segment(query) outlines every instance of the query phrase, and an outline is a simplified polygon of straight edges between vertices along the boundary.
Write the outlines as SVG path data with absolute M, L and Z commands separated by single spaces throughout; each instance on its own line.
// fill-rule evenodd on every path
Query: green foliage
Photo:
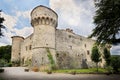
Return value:
M 98 63 L 100 60 L 101 55 L 100 54 L 98 49 L 97 46 L 94 46 L 92 49 L 92 53 L 91 57 L 92 61 L 95 61 L 93 62 Z
M 120 64 L 120 57 L 118 56 L 112 56 L 111 59 L 111 65 L 113 69 L 115 72 L 119 72 Z
M 107 48 L 104 48 L 104 53 L 103 51 L 105 62 L 106 60 L 106 65 L 109 66 L 110 64 L 110 57 L 111 59 L 110 50 L 109 52 Z
M 11 56 L 11 45 L 6 45 L 8 46 L 1 46 L 0 49 L 0 59 L 5 59 L 5 61 L 10 62 Z
M 112 68 L 111 66 L 107 66 L 106 69 L 108 72 L 109 73 L 113 73 Z
M 0 67 L 11 67 L 12 65 L 12 63 L 10 61 L 9 63 L 4 59 L 0 59 Z
M 3 36 L 2 30 L 1 29 L 5 28 L 2 24 L 4 20 L 3 16 L 2 18 L 0 13 L 0 36 Z M 0 11 L 1 13 L 1 9 Z
M 102 61 L 101 60 L 100 58 L 101 56 L 99 52 L 98 47 L 95 45 L 94 47 L 93 45 L 91 57 L 92 61 L 94 61 L 95 62 L 97 67 L 97 72 L 98 70 L 98 62 Z
M 31 59 L 27 59 L 25 62 L 25 66 L 31 66 Z
M 51 53 L 49 49 L 50 48 L 46 48 L 46 49 L 48 53 L 47 55 L 50 62 L 51 69 L 54 70 L 55 68 L 55 62 Z
M 0 59 L 0 67 L 4 67 L 4 66 L 6 63 L 5 59 Z
M 53 72 L 62 73 L 72 73 L 70 72 L 78 74 L 79 73 L 96 73 L 96 68 L 90 68 L 88 69 L 67 69 L 57 70 L 53 70 Z M 98 73 L 106 73 L 108 71 L 106 69 L 100 68 L 99 67 Z
M 112 43 L 116 42 L 120 40 L 120 36 L 118 39 L 116 36 L 116 35 L 120 34 L 119 29 L 120 31 L 120 23 L 119 25 L 120 21 L 120 0 L 96 0 L 99 2 L 96 2 L 96 15 L 94 17 L 94 22 L 96 26 L 93 30 L 93 33 L 88 37 L 95 37 L 97 38 L 97 42 L 102 43 L 100 42 L 105 43 Z

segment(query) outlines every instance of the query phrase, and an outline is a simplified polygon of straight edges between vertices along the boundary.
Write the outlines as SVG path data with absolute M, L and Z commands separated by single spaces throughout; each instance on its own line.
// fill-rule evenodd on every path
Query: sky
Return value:
M 81 35 L 86 37 L 92 33 L 92 29 L 96 27 L 95 26 L 93 23 L 93 17 L 95 14 L 95 8 L 93 0 L 18 0 L 1 0 L 0 3 L 0 9 L 2 9 L 2 11 L 1 16 L 5 18 L 5 20 L 3 24 L 3 25 L 7 26 L 6 27 L 5 31 L 3 28 L 4 37 L 1 37 L 0 40 L 0 46 L 11 44 L 10 45 L 12 44 L 11 36 L 21 36 L 26 37 L 32 33 L 33 33 L 33 27 L 31 27 L 31 22 L 30 13 L 36 6 L 43 5 L 48 7 L 54 10 L 58 15 L 58 29 L 64 29 L 69 28 L 73 29 L 74 33 Z M 115 55 L 118 54 L 120 55 L 120 44 L 118 45 L 113 45 L 111 49 L 111 52 L 115 54 Z

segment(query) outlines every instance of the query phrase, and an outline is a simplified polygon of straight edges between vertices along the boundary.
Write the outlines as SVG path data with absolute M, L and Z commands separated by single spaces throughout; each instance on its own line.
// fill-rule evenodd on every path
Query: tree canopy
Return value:
M 101 56 L 99 52 L 99 50 L 97 46 L 95 45 L 94 47 L 93 45 L 91 57 L 92 61 L 94 61 L 95 62 L 97 67 L 97 72 L 98 70 L 98 62 L 102 61 L 101 60 L 100 58 Z
M 92 38 L 90 37 L 95 37 L 97 38 L 97 42 L 102 43 L 113 43 L 120 42 L 120 0 L 95 0 L 96 11 L 96 15 L 94 17 L 94 23 L 96 27 L 93 29 L 93 33 L 88 37 Z
M 115 72 L 119 72 L 120 64 L 120 56 L 112 56 L 111 59 L 111 65 L 113 69 Z
M 4 24 L 2 24 L 4 20 L 3 16 L 2 18 L 0 13 L 0 36 L 3 36 L 2 29 L 3 28 L 4 28 L 6 27 L 2 25 Z M 0 12 L 1 14 L 1 9 Z
M 103 55 L 104 53 L 104 58 L 106 62 L 106 65 L 109 66 L 110 64 L 110 57 L 111 59 L 110 51 L 106 48 L 104 48 Z
M 10 62 L 11 56 L 11 45 L 6 45 L 8 46 L 1 46 L 0 49 L 0 59 L 4 59 L 5 61 Z

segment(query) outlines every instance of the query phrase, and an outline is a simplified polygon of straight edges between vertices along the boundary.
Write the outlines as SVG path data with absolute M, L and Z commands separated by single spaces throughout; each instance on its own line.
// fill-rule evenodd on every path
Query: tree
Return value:
M 109 52 L 107 48 L 104 48 L 104 53 L 103 51 L 105 62 L 106 60 L 106 65 L 109 66 L 110 64 L 110 57 L 111 59 L 110 50 Z
M 4 20 L 3 16 L 2 18 L 1 15 L 0 13 L 0 36 L 3 36 L 2 29 L 6 27 L 2 25 L 2 24 Z M 0 11 L 1 13 L 1 9 Z
M 98 73 L 98 63 L 102 60 L 100 58 L 101 56 L 99 52 L 98 47 L 95 45 L 94 47 L 93 45 L 91 57 L 92 61 L 94 61 L 96 63 L 97 71 Z
M 119 37 L 120 31 L 120 0 L 95 0 L 96 11 L 96 15 L 94 17 L 94 24 L 97 26 L 93 29 L 93 33 L 88 37 L 92 38 L 90 37 L 95 37 L 97 38 L 97 42 L 102 43 L 113 43 L 120 42 L 120 35 Z
M 4 59 L 5 61 L 10 62 L 11 56 L 11 45 L 6 45 L 8 46 L 1 46 L 0 49 L 0 59 Z
M 115 72 L 119 72 L 119 70 L 118 70 L 120 67 L 120 56 L 112 56 L 111 59 L 111 65 L 114 71 Z

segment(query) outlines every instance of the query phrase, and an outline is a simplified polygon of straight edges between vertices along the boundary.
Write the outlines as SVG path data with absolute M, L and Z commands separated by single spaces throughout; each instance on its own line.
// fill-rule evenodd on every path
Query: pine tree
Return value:
M 88 37 L 92 38 L 90 37 L 95 37 L 97 38 L 97 42 L 102 43 L 113 43 L 120 42 L 120 0 L 95 0 L 96 11 L 96 15 L 94 17 L 94 23 L 96 27 L 93 29 L 93 33 Z

